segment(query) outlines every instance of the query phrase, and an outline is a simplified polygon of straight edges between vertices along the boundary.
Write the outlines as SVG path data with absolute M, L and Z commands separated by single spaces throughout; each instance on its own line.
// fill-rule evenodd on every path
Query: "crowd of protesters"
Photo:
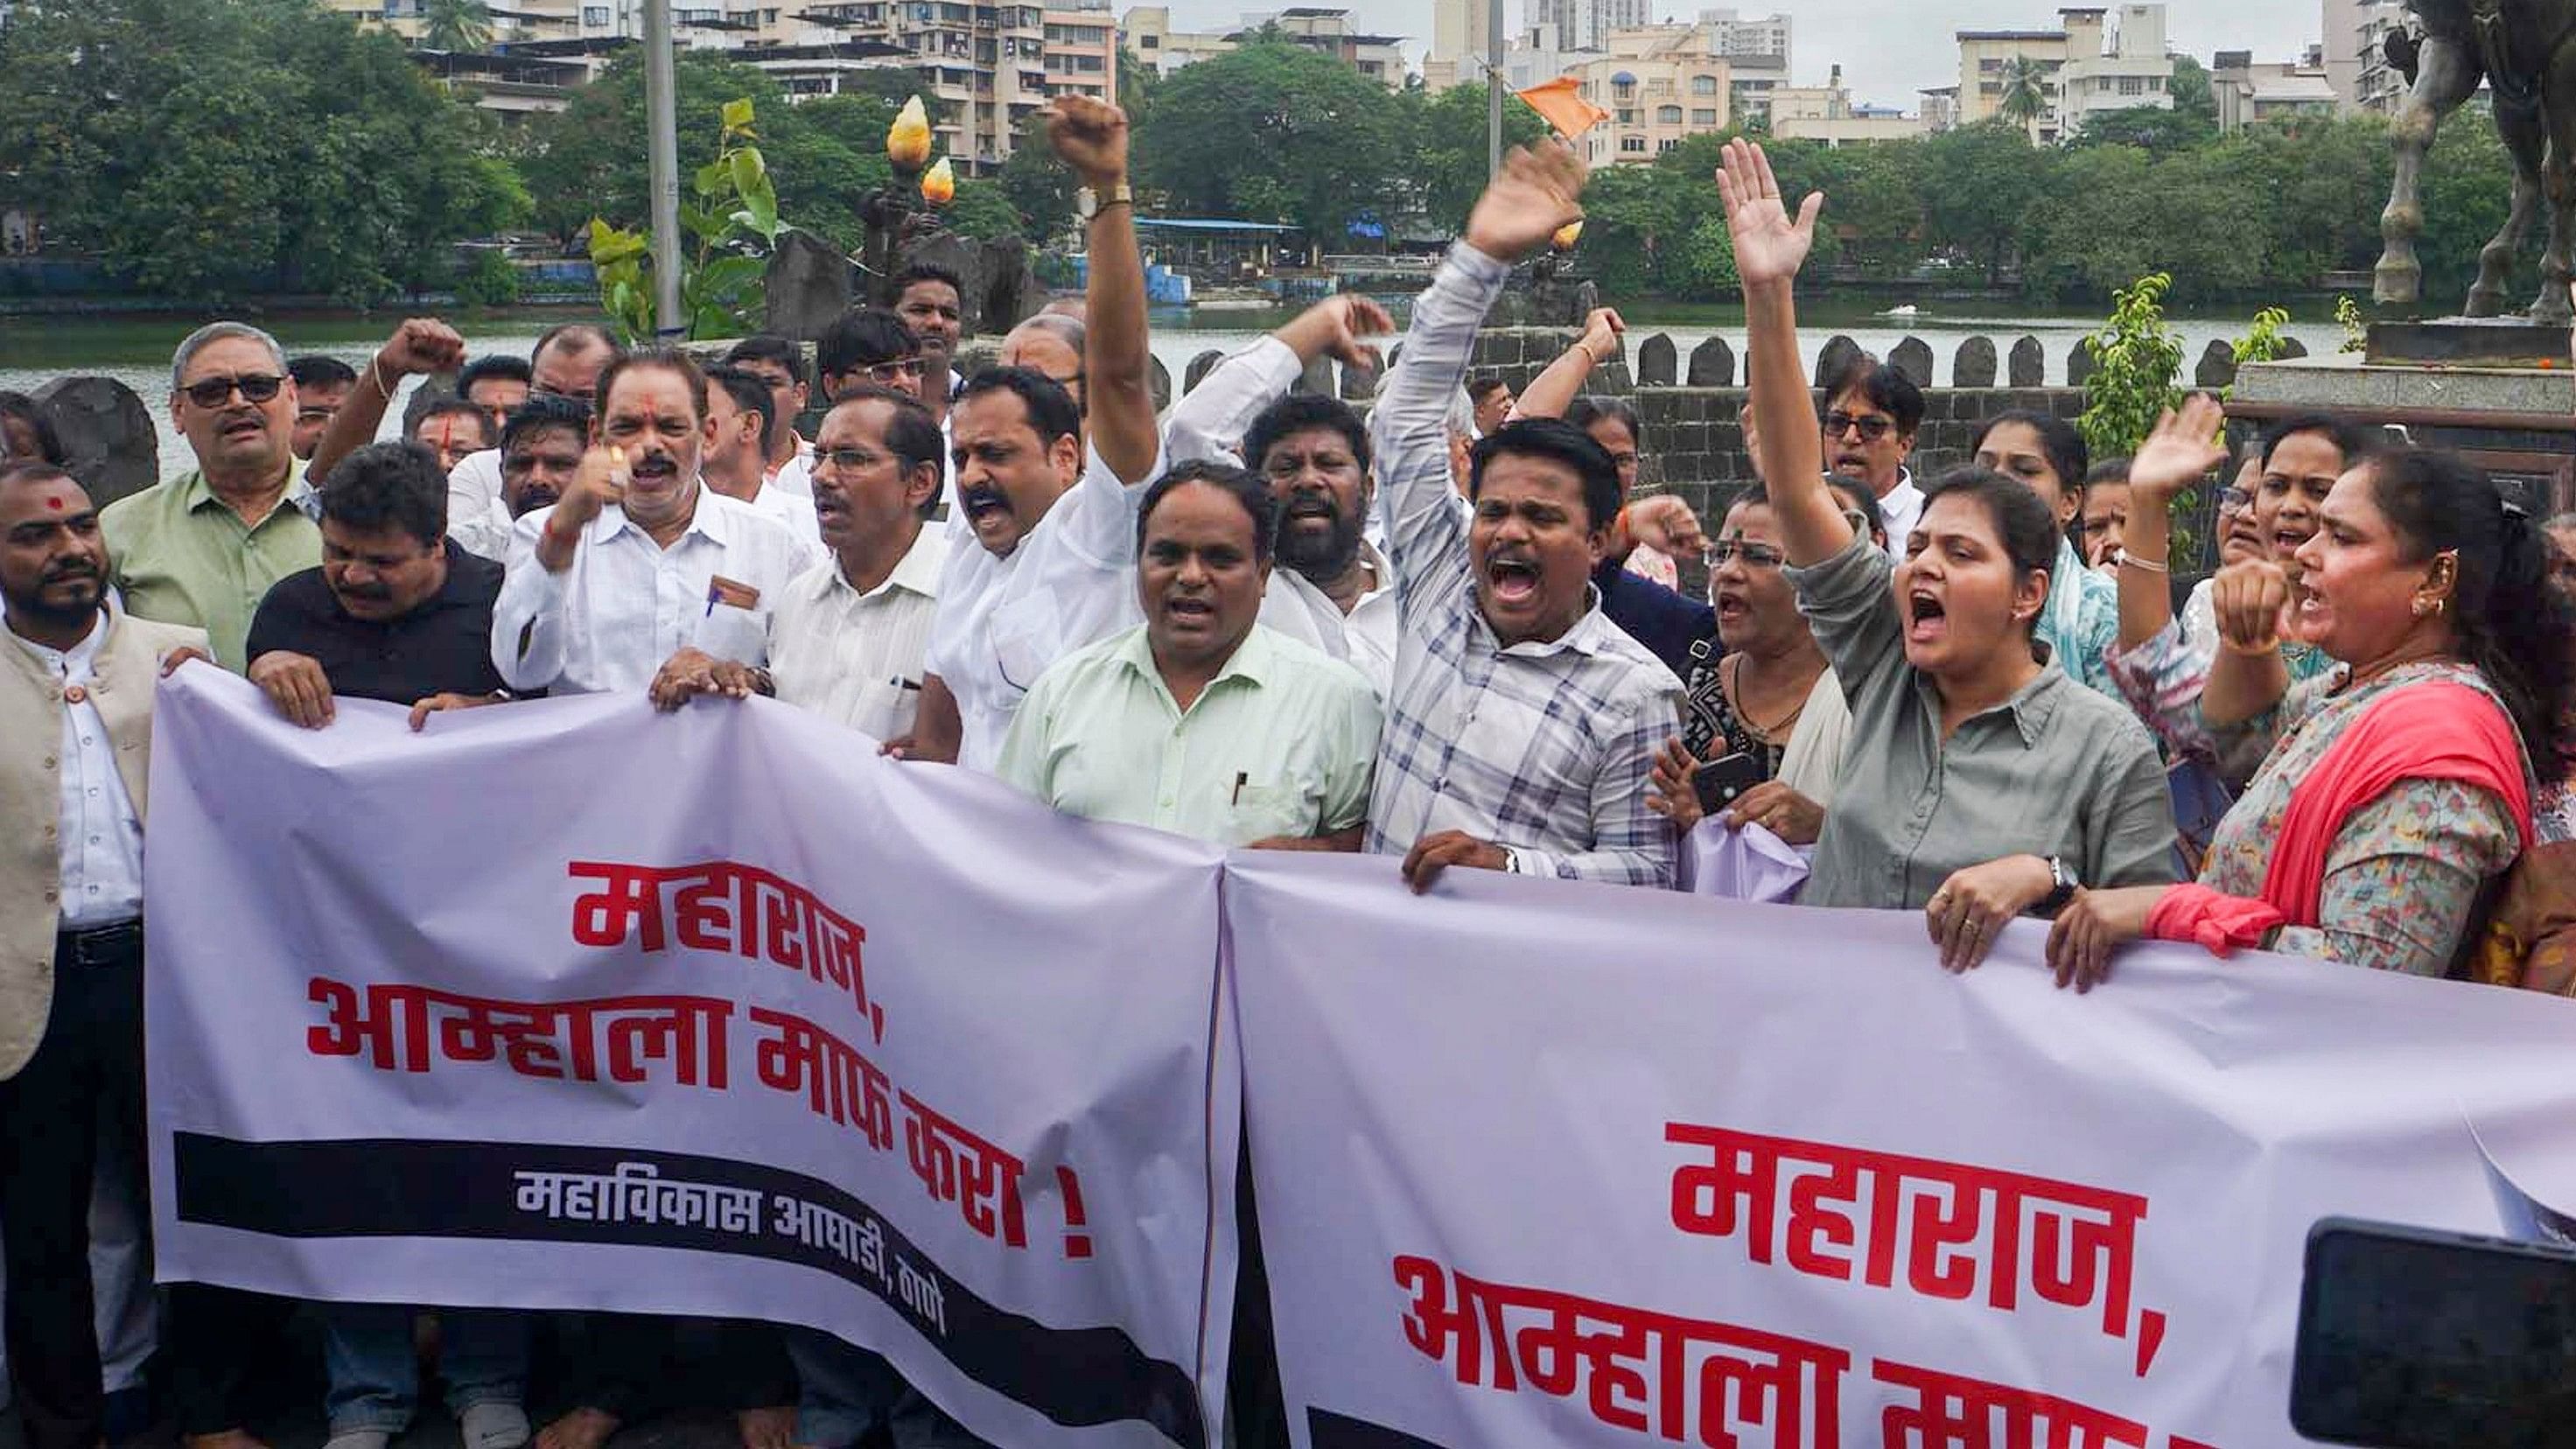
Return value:
M 252 1449 L 257 1383 L 288 1351 L 296 1304 L 192 1284 L 162 1294 L 151 1370 L 136 1367 L 153 1330 L 142 1222 L 142 865 L 153 684 L 180 666 L 241 672 L 297 726 L 331 728 L 343 699 L 390 701 L 427 732 L 446 714 L 564 693 L 637 692 L 669 711 L 764 695 L 822 714 L 909 767 L 984 770 L 1058 810 L 1257 849 L 1371 852 L 1415 892 L 1459 868 L 1672 889 L 1693 842 L 1759 829 L 1811 855 L 1802 904 L 1917 913 L 1929 968 L 1976 968 L 2015 918 L 2042 918 L 2057 981 L 2090 990 L 2144 937 L 2568 993 L 2570 667 L 2569 563 L 2532 507 L 2465 462 L 2323 414 L 2276 422 L 2230 474 L 2217 405 L 2193 398 L 2126 459 L 2098 464 L 2062 419 L 2008 411 L 1977 428 L 1974 462 L 1928 479 L 1908 470 L 1924 399 L 1900 371 L 1864 358 L 1815 404 L 1793 306 L 1822 198 L 1782 198 L 1759 147 L 1734 142 L 1717 179 L 1749 311 L 1747 442 L 1761 478 L 1705 525 L 1674 497 L 1636 494 L 1644 429 L 1624 403 L 1581 393 L 1623 327 L 1607 309 L 1522 393 L 1468 372 L 1475 333 L 1516 264 L 1580 214 L 1583 166 L 1553 144 L 1509 157 L 1425 293 L 1368 413 L 1293 386 L 1318 357 L 1373 369 L 1387 314 L 1358 296 L 1328 300 L 1223 364 L 1158 417 L 1121 113 L 1074 97 L 1050 108 L 1049 140 L 1087 193 L 1088 294 L 1014 328 L 992 367 L 965 369 L 959 279 L 918 266 L 818 343 L 745 339 L 713 365 L 559 326 L 525 358 L 479 357 L 442 322 L 406 321 L 364 367 L 296 359 L 251 325 L 215 323 L 177 346 L 168 405 L 197 467 L 102 509 L 66 469 L 41 409 L 0 397 L 0 576 L 8 859 L 0 883 L 0 1217 L 10 1379 L 34 1449 L 122 1442 L 166 1413 L 196 1449 Z M 587 1449 L 675 1400 L 732 1410 L 746 1449 L 975 1443 L 872 1354 L 767 1324 L 327 1304 L 299 1315 L 321 1339 L 332 1449 L 382 1449 L 417 1413 L 425 1346 L 469 1449 Z M 2216 574 L 2177 589 L 2168 505 L 2203 479 L 2224 484 Z M 1238 1433 L 1284 1443 L 1248 1353 Z M 409 376 L 455 381 L 376 441 Z M 544 1428 L 531 1425 L 531 1361 L 556 1363 Z M 1707 598 L 1678 593 L 1675 557 L 1706 562 Z

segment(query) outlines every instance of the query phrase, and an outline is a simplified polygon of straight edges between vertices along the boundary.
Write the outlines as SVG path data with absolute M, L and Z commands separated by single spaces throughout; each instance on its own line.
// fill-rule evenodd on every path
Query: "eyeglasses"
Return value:
M 280 375 L 251 374 L 235 377 L 209 378 L 179 389 L 197 407 L 211 409 L 224 405 L 236 390 L 245 401 L 255 405 L 269 402 L 279 394 L 286 380 Z
M 920 358 L 910 358 L 867 366 L 864 371 L 871 380 L 881 384 L 890 384 L 899 379 L 917 380 L 923 375 L 924 363 Z
M 828 465 L 837 471 L 854 472 L 874 465 L 885 460 L 885 456 L 854 448 L 816 449 L 813 462 L 816 466 Z
M 2221 490 L 2218 496 L 2218 507 L 2220 511 L 2244 511 L 2252 506 L 2253 499 L 2250 493 L 2242 489 L 2231 486 Z
M 1835 411 L 1826 414 L 1823 421 L 1826 436 L 1838 438 L 1856 427 L 1865 441 L 1874 442 L 1886 437 L 1895 427 L 1894 419 L 1880 415 L 1856 415 Z
M 1724 540 L 1708 545 L 1704 551 L 1704 560 L 1711 569 L 1722 567 L 1732 559 L 1740 556 L 1746 565 L 1753 568 L 1778 568 L 1786 562 L 1786 555 L 1781 549 L 1769 545 L 1731 540 Z

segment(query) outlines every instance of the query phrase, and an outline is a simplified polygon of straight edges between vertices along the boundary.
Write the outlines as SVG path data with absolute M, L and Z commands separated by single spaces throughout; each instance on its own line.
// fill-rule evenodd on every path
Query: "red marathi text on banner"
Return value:
M 1840 1382 L 1852 1359 L 1848 1351 L 1779 1334 L 1532 1288 L 1492 1284 L 1419 1256 L 1393 1259 L 1395 1282 L 1415 1295 L 1404 1321 L 1405 1339 L 1423 1355 L 1447 1363 L 1454 1353 L 1457 1382 L 1517 1393 L 1522 1386 L 1559 1398 L 1583 1397 L 1592 1415 L 1604 1424 L 1716 1449 L 1735 1449 L 1743 1429 L 1763 1430 L 1774 1449 L 1837 1449 Z
M 862 964 L 865 929 L 821 902 L 811 891 L 761 867 L 723 860 L 671 867 L 574 860 L 567 865 L 570 877 L 599 884 L 574 898 L 571 925 L 575 941 L 593 947 L 619 947 L 633 940 L 646 953 L 672 947 L 729 953 L 782 966 L 848 994 L 877 1042 L 884 1041 L 883 1006 L 869 1000 Z
M 1801 1274 L 1889 1289 L 1901 1279 L 1911 1292 L 1955 1302 L 1981 1297 L 1994 1310 L 2017 1311 L 2025 1285 L 2044 1303 L 2098 1310 L 2103 1333 L 2136 1342 L 2136 1373 L 2143 1377 L 2162 1339 L 2163 1315 L 2133 1309 L 2136 1237 L 2149 1205 L 2142 1196 L 1988 1168 L 1676 1122 L 1667 1124 L 1666 1141 L 1709 1153 L 1675 1169 L 1671 1182 L 1671 1221 L 1684 1233 L 1742 1238 L 1749 1260 L 1767 1264 L 1779 1259 Z
M 734 1004 L 718 998 L 670 995 L 618 997 L 548 1003 L 496 1000 L 412 985 L 376 983 L 361 987 L 317 976 L 309 982 L 308 997 L 329 1011 L 327 1023 L 307 1029 L 307 1048 L 316 1056 L 367 1056 L 378 1069 L 426 1073 L 436 1059 L 458 1064 L 502 1061 L 523 1077 L 590 1082 L 600 1080 L 604 1061 L 607 1081 L 630 1084 L 647 1081 L 652 1063 L 669 1062 L 669 1075 L 679 1085 L 723 1089 L 728 1085 L 727 1026 Z

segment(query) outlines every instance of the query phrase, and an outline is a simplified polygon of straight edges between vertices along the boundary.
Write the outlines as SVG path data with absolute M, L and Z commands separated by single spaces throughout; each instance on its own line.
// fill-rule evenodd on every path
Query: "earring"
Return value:
M 2419 619 L 2424 617 L 2428 612 L 2427 601 L 2419 597 L 2412 601 L 2411 607 L 2413 616 Z

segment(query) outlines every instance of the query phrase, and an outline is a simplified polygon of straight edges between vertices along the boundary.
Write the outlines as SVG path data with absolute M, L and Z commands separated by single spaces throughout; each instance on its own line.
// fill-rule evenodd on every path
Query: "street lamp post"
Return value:
M 681 270 L 679 237 L 675 75 L 670 0 L 644 0 L 645 82 L 650 174 L 651 261 L 656 297 L 655 315 L 658 333 L 667 339 L 686 330 L 681 307 Z

